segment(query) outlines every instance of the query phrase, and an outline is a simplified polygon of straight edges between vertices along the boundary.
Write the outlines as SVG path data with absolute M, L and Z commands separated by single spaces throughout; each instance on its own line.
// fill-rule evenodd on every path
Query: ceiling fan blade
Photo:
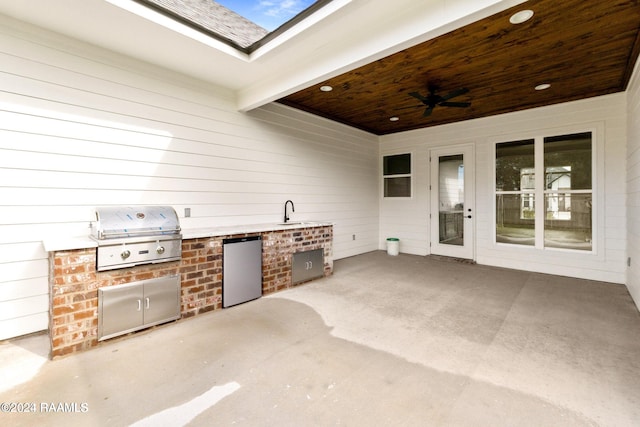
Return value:
M 394 110 L 416 109 L 414 108 L 424 108 L 424 105 L 422 104 L 420 105 L 419 105 L 404 107 L 397 108 Z
M 452 102 L 444 101 L 446 102 L 442 102 L 439 104 L 437 104 L 441 106 L 452 107 L 456 107 L 465 108 L 470 106 L 472 104 L 469 102 Z
M 430 107 L 426 108 L 423 114 L 423 117 L 427 117 L 431 115 L 432 112 L 434 107 Z
M 462 88 L 455 90 L 443 96 L 442 95 L 442 100 L 445 101 L 447 100 L 466 93 L 469 91 L 467 88 Z
M 428 98 L 423 96 L 417 92 L 410 92 L 409 95 L 423 102 L 427 102 Z

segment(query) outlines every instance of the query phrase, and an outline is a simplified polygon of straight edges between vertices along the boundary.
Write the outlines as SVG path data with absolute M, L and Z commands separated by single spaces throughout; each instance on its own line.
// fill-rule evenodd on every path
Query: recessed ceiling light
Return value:
M 545 84 L 540 84 L 536 86 L 535 85 L 535 90 L 539 91 L 544 90 L 545 90 L 551 87 L 551 84 L 547 83 L 543 83 Z
M 520 24 L 525 22 L 529 20 L 534 14 L 535 13 L 531 10 L 521 10 L 510 17 L 509 21 L 513 24 Z
M 389 120 L 393 122 L 398 121 L 399 121 L 399 117 L 395 116 L 394 116 L 389 119 Z
M 324 85 L 320 87 L 320 90 L 324 92 L 329 92 L 333 90 L 333 87 L 328 85 Z

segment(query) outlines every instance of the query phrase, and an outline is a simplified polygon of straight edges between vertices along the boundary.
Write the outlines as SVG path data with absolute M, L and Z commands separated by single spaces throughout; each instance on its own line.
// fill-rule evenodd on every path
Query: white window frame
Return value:
M 397 153 L 391 153 L 383 154 L 380 159 L 381 163 L 380 169 L 382 178 L 381 187 L 381 194 L 383 199 L 392 200 L 404 200 L 413 198 L 414 190 L 413 174 L 414 170 L 414 157 L 413 152 L 399 152 Z M 384 175 L 384 161 L 385 157 L 398 156 L 401 155 L 410 155 L 410 168 L 411 172 L 407 174 L 402 174 Z M 410 196 L 385 196 L 385 179 L 392 178 L 407 178 L 408 176 L 410 183 Z
M 602 238 L 604 231 L 600 218 L 604 216 L 604 205 L 600 201 L 604 194 L 604 123 L 599 122 L 578 126 L 566 127 L 543 130 L 526 134 L 514 134 L 491 139 L 491 161 L 492 169 L 491 173 L 492 205 L 493 216 L 492 225 L 492 242 L 495 247 L 508 247 L 515 250 L 553 252 L 565 252 L 581 256 L 593 256 L 604 260 L 603 251 L 599 250 L 603 245 Z M 554 193 L 553 189 L 547 192 L 544 183 L 544 138 L 586 132 L 591 132 L 592 178 L 592 190 L 573 190 L 572 193 L 588 192 L 592 194 L 592 247 L 590 251 L 574 249 L 547 247 L 544 246 L 544 222 L 546 214 L 545 203 L 545 195 Z M 536 214 L 534 227 L 535 239 L 535 246 L 522 245 L 500 242 L 496 240 L 497 227 L 496 194 L 496 152 L 497 144 L 528 139 L 534 140 L 534 159 L 536 182 L 534 197 L 537 207 L 540 203 L 543 214 Z

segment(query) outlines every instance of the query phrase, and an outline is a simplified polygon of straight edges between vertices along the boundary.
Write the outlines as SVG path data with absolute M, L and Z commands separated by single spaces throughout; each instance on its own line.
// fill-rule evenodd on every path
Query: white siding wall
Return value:
M 401 238 L 400 252 L 424 255 L 429 254 L 429 152 L 431 148 L 457 144 L 475 144 L 475 185 L 476 189 L 475 210 L 475 258 L 478 263 L 569 276 L 624 283 L 626 254 L 625 172 L 621 165 L 625 164 L 626 123 L 625 94 L 617 94 L 608 96 L 448 125 L 381 137 L 381 156 L 406 152 L 413 152 L 414 195 L 411 200 L 381 200 L 380 248 L 384 248 L 385 238 L 392 236 Z M 596 190 L 598 197 L 594 210 L 597 215 L 595 228 L 597 248 L 595 254 L 554 250 L 536 250 L 525 247 L 499 245 L 494 242 L 494 143 L 535 136 L 550 132 L 559 134 L 593 130 L 596 139 L 598 168 Z
M 628 238 L 627 247 L 627 254 L 632 262 L 627 270 L 627 286 L 638 308 L 640 309 L 640 70 L 640 62 L 636 65 L 636 69 L 627 92 L 628 139 L 626 168 L 627 174 L 627 234 Z
M 233 93 L 78 42 L 0 17 L 0 340 L 44 329 L 48 321 L 48 260 L 40 242 L 50 236 L 85 236 L 96 205 L 170 204 L 178 211 L 183 228 L 282 221 L 284 201 L 292 198 L 296 209 L 290 218 L 335 221 L 334 257 L 340 258 L 378 249 L 378 144 L 375 136 L 275 104 L 244 115 L 236 111 Z M 191 218 L 182 218 L 186 207 L 191 208 Z

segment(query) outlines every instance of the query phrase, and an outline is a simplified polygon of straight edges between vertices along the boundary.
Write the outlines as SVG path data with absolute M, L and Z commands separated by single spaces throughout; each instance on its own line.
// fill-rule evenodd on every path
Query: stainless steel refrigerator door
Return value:
M 224 241 L 223 250 L 223 307 L 228 307 L 262 297 L 262 240 L 258 237 L 249 237 L 240 239 L 229 239 Z

